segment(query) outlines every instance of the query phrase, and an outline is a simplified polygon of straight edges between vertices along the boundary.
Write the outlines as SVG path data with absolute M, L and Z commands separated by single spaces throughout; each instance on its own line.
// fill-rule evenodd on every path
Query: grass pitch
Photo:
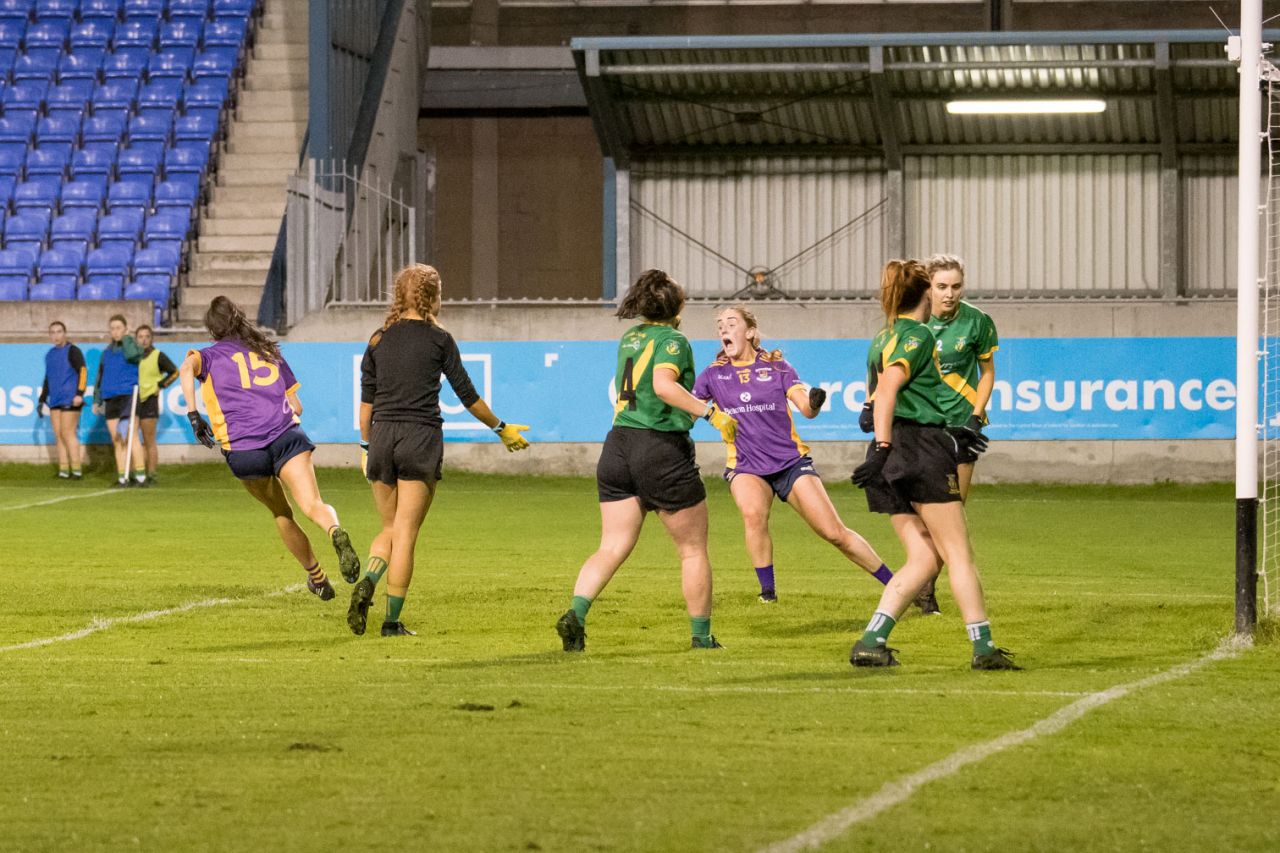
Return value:
M 892 636 L 905 666 L 895 671 L 853 671 L 846 657 L 880 590 L 778 504 L 774 523 L 780 604 L 758 605 L 738 519 L 723 483 L 709 483 L 717 592 L 714 628 L 727 650 L 691 654 L 672 547 L 652 520 L 632 558 L 590 614 L 586 655 L 564 655 L 552 627 L 599 532 L 594 487 L 588 480 L 447 476 L 428 520 L 404 620 L 419 637 L 380 639 L 381 589 L 367 637 L 351 637 L 344 624 L 347 595 L 330 550 L 317 548 L 340 593 L 328 604 L 286 587 L 304 579 L 277 539 L 269 518 L 220 466 L 167 468 L 154 489 L 107 493 L 107 480 L 57 483 L 44 468 L 0 467 L 0 517 L 7 547 L 0 610 L 0 850 L 753 850 L 784 839 L 957 751 L 1033 725 L 1083 697 L 1204 657 L 1231 626 L 1232 504 L 1229 489 L 1213 487 L 1093 488 L 978 487 L 969 509 L 997 642 L 1016 651 L 1025 673 L 970 673 L 968 642 L 944 584 L 939 590 L 944 618 L 906 618 Z M 1280 650 L 1265 644 L 1102 706 L 1060 732 L 1036 738 L 925 785 L 904 802 L 852 826 L 825 847 L 832 850 L 1277 850 L 1280 837 Z M 362 550 L 375 529 L 371 498 L 356 473 L 324 470 L 319 482 Z M 885 519 L 867 514 L 860 492 L 836 485 L 832 494 L 847 523 L 867 535 L 893 566 L 902 555 Z M 15 649 L 16 645 L 97 627 L 76 639 Z

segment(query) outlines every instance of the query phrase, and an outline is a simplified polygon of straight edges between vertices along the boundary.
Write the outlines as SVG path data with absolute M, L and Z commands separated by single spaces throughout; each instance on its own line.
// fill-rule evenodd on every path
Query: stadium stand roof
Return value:
M 1157 31 L 587 38 L 572 40 L 571 47 L 589 109 L 606 155 L 623 165 L 635 157 L 722 156 L 736 154 L 839 154 L 880 156 L 890 163 L 915 154 L 1090 153 L 1159 153 L 1168 158 L 1191 153 L 1235 153 L 1237 72 L 1225 52 L 1224 30 Z M 970 98 L 1066 98 L 1104 99 L 1106 111 L 1089 115 L 951 115 L 946 102 Z M 1267 31 L 1263 38 L 1280 42 L 1280 31 Z

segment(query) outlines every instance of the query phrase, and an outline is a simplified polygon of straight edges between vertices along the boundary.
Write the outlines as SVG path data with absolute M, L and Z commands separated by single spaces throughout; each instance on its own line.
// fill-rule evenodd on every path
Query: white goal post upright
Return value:
M 1236 633 L 1252 634 L 1257 621 L 1257 538 L 1259 416 L 1258 399 L 1259 375 L 1259 282 L 1261 153 L 1263 140 L 1260 136 L 1262 109 L 1261 77 L 1262 51 L 1262 0 L 1242 0 L 1240 37 L 1239 148 L 1238 202 L 1236 387 L 1237 395 L 1235 453 L 1236 507 L 1235 624 Z

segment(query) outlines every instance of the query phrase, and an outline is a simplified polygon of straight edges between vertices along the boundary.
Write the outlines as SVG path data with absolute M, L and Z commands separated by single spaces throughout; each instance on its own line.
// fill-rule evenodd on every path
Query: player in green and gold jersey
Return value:
M 866 490 L 869 510 L 888 515 L 907 553 L 906 564 L 893 575 L 862 637 L 851 650 L 850 662 L 857 667 L 884 667 L 898 664 L 886 641 L 897 620 L 927 582 L 937 576 L 944 561 L 949 568 L 950 585 L 973 646 L 972 669 L 1017 669 L 1007 652 L 994 645 L 980 581 L 969 538 L 957 474 L 959 445 L 948 424 L 949 396 L 958 393 L 945 382 L 939 366 L 935 337 L 926 324 L 931 312 L 930 283 L 925 267 L 916 261 L 890 261 L 883 271 L 880 297 L 887 325 L 873 340 L 868 359 L 868 388 L 873 403 L 874 437 L 865 461 L 853 472 L 853 483 Z
M 677 328 L 685 294 L 681 286 L 661 270 L 648 270 L 630 287 L 617 312 L 618 318 L 643 318 L 643 322 L 625 331 L 619 344 L 615 386 L 617 393 L 613 426 L 605 441 L 596 471 L 602 524 L 600 548 L 583 564 L 576 582 L 571 608 L 558 619 L 556 627 L 565 651 L 585 650 L 585 620 L 591 605 L 635 547 L 647 512 L 655 511 L 675 543 L 681 559 L 683 586 L 695 649 L 721 648 L 710 630 L 712 579 L 707 547 L 707 514 L 705 491 L 694 456 L 694 445 L 688 434 L 697 416 L 710 421 L 728 442 L 733 440 L 737 422 L 714 405 L 702 402 L 689 393 L 696 379 L 691 344 Z
M 937 339 L 937 349 L 944 382 L 957 393 L 944 396 L 942 400 L 950 425 L 960 428 L 954 432 L 960 440 L 958 472 L 961 500 L 966 502 L 976 462 L 981 451 L 976 448 L 987 443 L 981 429 L 988 423 L 987 408 L 995 383 L 995 352 L 999 349 L 996 327 L 991 317 L 962 299 L 964 288 L 964 265 L 960 257 L 938 253 L 925 264 L 930 277 L 931 316 L 927 324 Z M 939 613 L 933 584 L 931 581 L 922 591 L 916 603 L 924 614 Z

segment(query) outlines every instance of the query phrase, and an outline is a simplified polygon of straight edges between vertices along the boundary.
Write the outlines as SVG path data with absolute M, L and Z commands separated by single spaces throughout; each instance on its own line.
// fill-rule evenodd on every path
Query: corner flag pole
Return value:
M 1236 382 L 1237 395 L 1235 451 L 1236 507 L 1235 628 L 1238 634 L 1252 634 L 1257 618 L 1257 541 L 1259 413 L 1258 409 L 1259 313 L 1259 257 L 1261 154 L 1261 106 L 1260 77 L 1262 57 L 1262 0 L 1241 0 L 1239 119 L 1238 239 Z
M 136 384 L 133 388 L 131 399 L 129 426 L 127 436 L 125 467 L 125 473 L 126 479 L 131 476 L 132 469 L 131 465 L 132 461 L 131 457 L 137 429 L 137 408 L 139 388 Z

